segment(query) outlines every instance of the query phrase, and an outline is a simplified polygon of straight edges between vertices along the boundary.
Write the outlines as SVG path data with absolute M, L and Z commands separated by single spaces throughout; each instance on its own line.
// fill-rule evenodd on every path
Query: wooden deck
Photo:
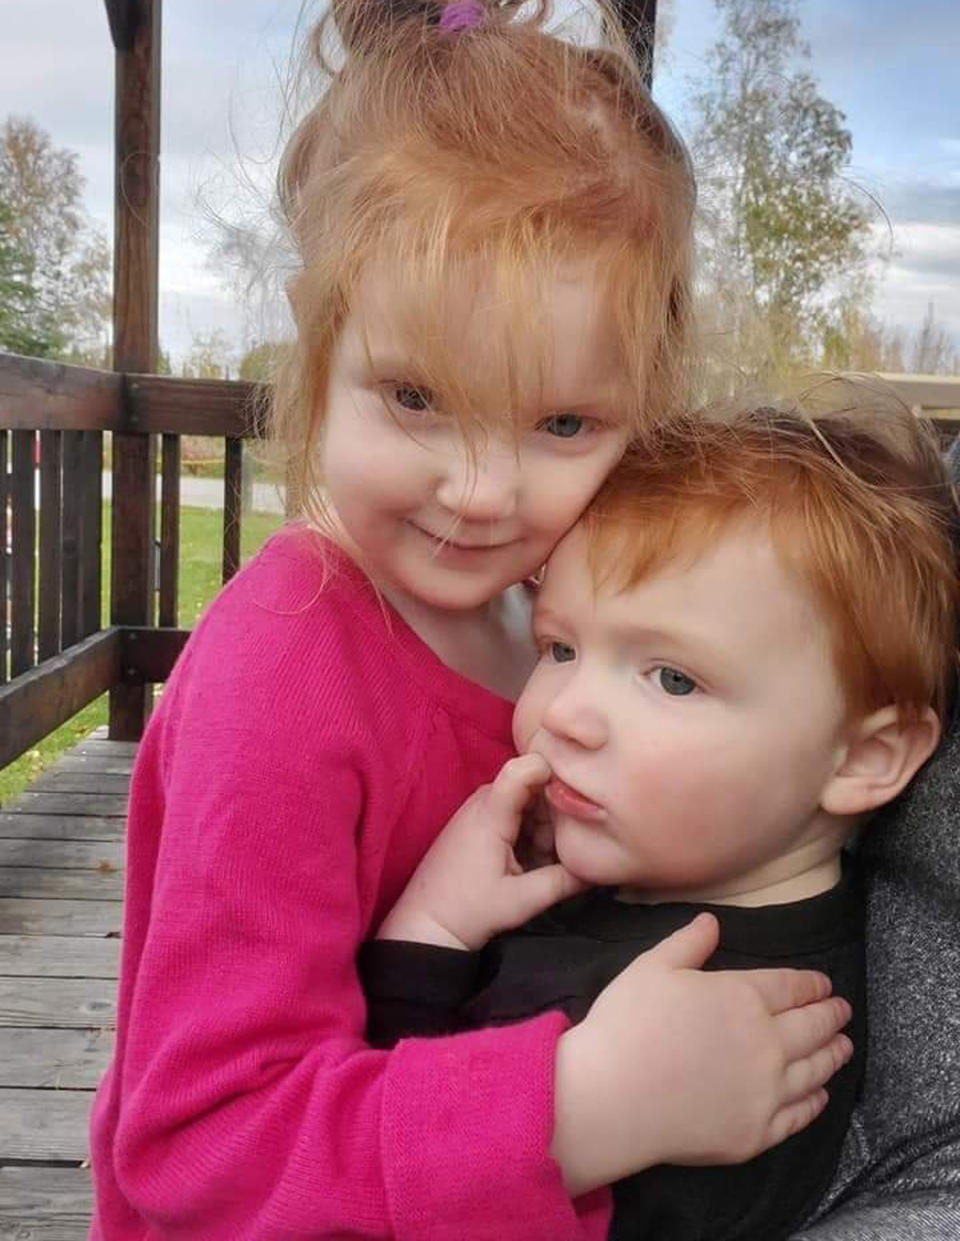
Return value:
M 121 916 L 122 839 L 129 778 L 136 747 L 133 743 L 108 741 L 99 731 L 72 750 L 41 776 L 17 802 L 0 811 L 0 1238 L 21 1241 L 85 1241 L 91 1206 L 87 1153 L 87 1120 L 96 1084 L 108 1060 L 112 1045 Z

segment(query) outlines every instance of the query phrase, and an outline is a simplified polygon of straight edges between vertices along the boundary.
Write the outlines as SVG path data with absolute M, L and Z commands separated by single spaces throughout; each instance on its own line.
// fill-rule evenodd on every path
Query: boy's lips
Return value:
M 561 813 L 585 822 L 600 822 L 606 817 L 606 812 L 602 806 L 570 786 L 555 775 L 545 787 L 545 797 L 550 804 Z

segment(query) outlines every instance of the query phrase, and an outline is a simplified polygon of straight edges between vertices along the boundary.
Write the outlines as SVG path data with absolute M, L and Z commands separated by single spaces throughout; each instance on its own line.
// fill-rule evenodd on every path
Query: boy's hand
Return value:
M 377 932 L 377 939 L 399 939 L 469 950 L 480 949 L 493 935 L 518 925 L 585 887 L 558 863 L 524 873 L 514 851 L 525 807 L 533 794 L 547 783 L 552 773 L 543 757 L 532 754 L 508 760 L 492 783 L 481 787 L 465 802 L 427 852 L 398 901 Z
M 784 969 L 701 973 L 699 968 L 717 947 L 717 920 L 703 915 L 634 961 L 601 993 L 582 1023 L 563 1034 L 557 1048 L 554 1153 L 572 1197 L 657 1163 L 716 1164 L 744 1162 L 805 1127 L 822 1111 L 827 1099 L 823 1086 L 853 1052 L 849 1039 L 839 1032 L 851 1016 L 847 1002 L 829 997 L 830 980 L 815 972 Z

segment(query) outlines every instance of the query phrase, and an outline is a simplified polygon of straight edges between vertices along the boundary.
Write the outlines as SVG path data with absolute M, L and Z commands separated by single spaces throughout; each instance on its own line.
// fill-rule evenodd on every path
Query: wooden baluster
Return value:
M 176 627 L 178 623 L 178 595 L 179 573 L 181 441 L 179 435 L 163 434 L 162 439 L 162 460 L 159 625 Z
M 61 465 L 61 432 L 53 430 L 40 432 L 40 490 L 38 608 L 38 654 L 40 662 L 61 651 L 61 586 L 62 514 Z
M 72 646 L 80 640 L 80 595 L 81 549 L 80 527 L 82 470 L 82 431 L 68 431 L 63 433 L 62 456 L 63 493 L 62 498 L 62 593 L 61 636 L 62 650 Z
M 0 686 L 7 681 L 8 628 L 9 624 L 9 606 L 8 585 L 10 569 L 8 534 L 8 445 L 9 435 L 6 430 L 0 430 Z
M 225 584 L 237 571 L 240 561 L 241 523 L 243 476 L 243 440 L 237 437 L 227 437 L 225 441 L 224 496 L 224 518 L 222 579 Z
M 10 674 L 12 678 L 34 666 L 35 660 L 34 640 L 36 525 L 35 498 L 35 468 L 36 432 L 27 430 L 17 430 L 12 433 L 12 469 L 10 491 L 12 525 L 11 632 Z
M 81 493 L 79 518 L 80 536 L 79 624 L 81 638 L 87 636 L 101 629 L 102 537 L 102 476 L 103 442 L 101 431 L 83 431 L 80 452 Z

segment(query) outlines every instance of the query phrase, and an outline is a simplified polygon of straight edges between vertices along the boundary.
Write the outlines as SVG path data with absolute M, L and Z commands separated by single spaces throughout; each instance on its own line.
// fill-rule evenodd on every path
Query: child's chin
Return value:
M 569 872 L 582 882 L 594 885 L 612 885 L 620 882 L 619 876 L 612 873 L 616 868 L 611 865 L 611 859 L 605 858 L 604 842 L 599 837 L 595 827 L 562 817 L 555 822 L 554 848 L 558 859 Z

